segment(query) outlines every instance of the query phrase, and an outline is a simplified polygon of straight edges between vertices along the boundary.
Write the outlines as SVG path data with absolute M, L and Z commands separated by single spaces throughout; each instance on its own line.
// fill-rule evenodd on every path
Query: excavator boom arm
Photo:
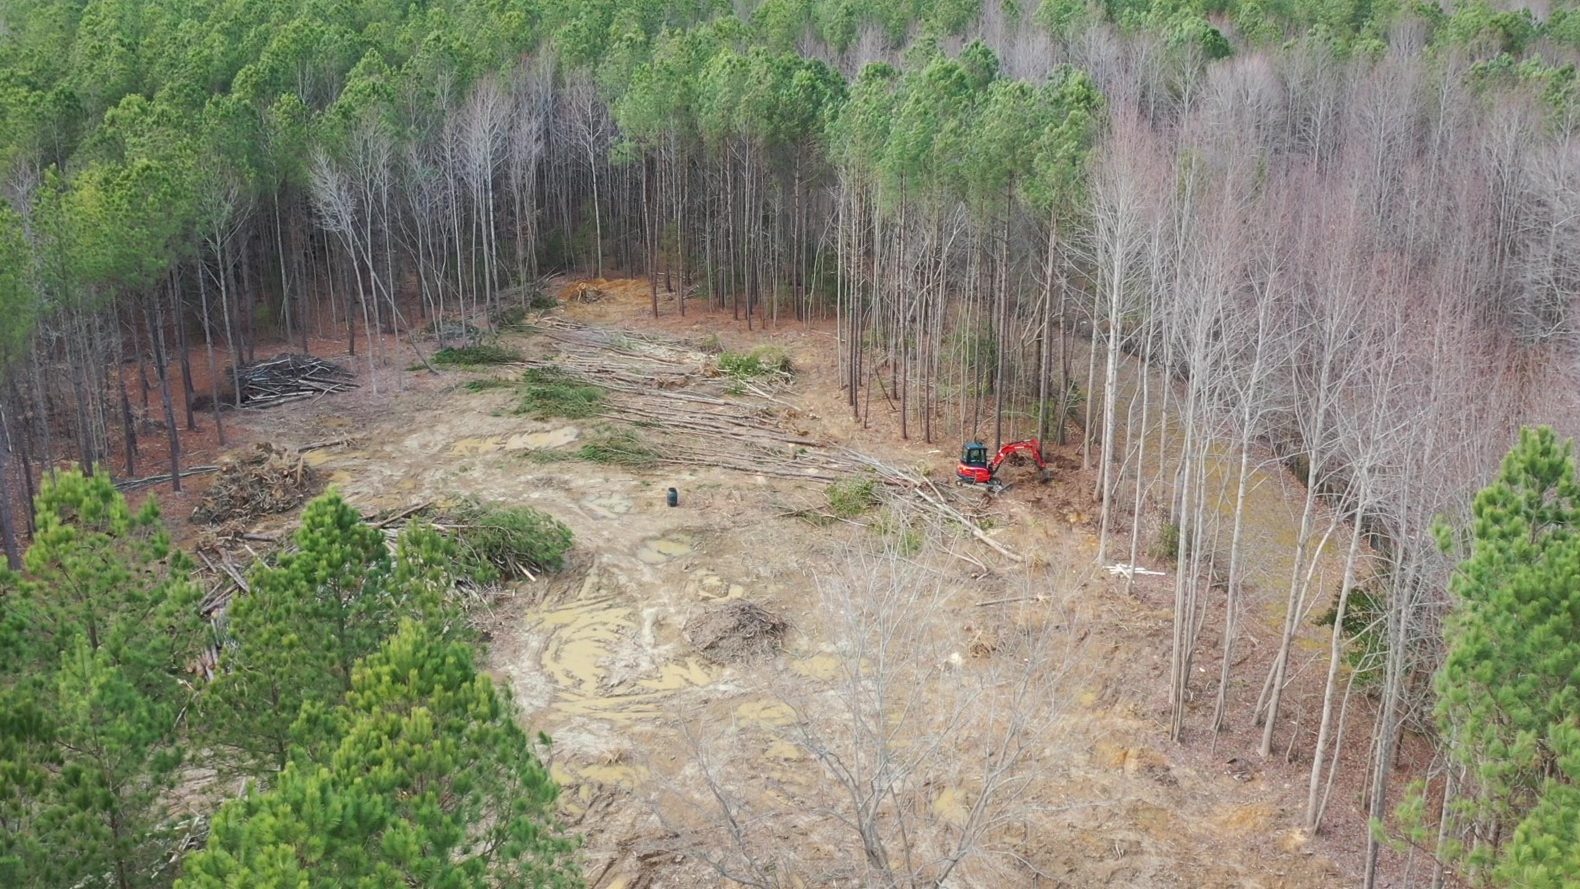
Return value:
M 1040 443 L 1036 439 L 1011 442 L 1003 445 L 993 459 L 990 468 L 995 472 L 1010 455 L 1017 453 L 1025 454 L 1031 458 L 1039 470 L 1046 470 L 1046 463 L 1041 452 Z

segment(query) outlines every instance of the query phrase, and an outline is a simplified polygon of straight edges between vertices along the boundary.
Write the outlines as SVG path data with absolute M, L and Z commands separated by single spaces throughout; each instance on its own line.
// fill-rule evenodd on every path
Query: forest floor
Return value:
M 513 585 L 484 618 L 489 670 L 513 691 L 529 728 L 553 736 L 552 768 L 564 785 L 564 817 L 587 838 L 582 854 L 590 885 L 607 889 L 719 885 L 704 865 L 677 854 L 673 836 L 653 814 L 655 789 L 697 780 L 688 724 L 729 726 L 762 773 L 785 776 L 815 768 L 756 731 L 775 720 L 770 689 L 787 675 L 811 685 L 827 681 L 836 667 L 813 588 L 821 572 L 848 559 L 852 535 L 881 535 L 879 528 L 808 522 L 804 516 L 827 508 L 826 479 L 850 464 L 847 448 L 945 481 L 952 476 L 958 442 L 902 441 L 889 421 L 862 424 L 844 404 L 831 329 L 790 323 L 763 332 L 693 303 L 683 319 L 668 299 L 653 320 L 645 281 L 599 282 L 604 299 L 568 301 L 551 315 L 562 325 L 502 337 L 529 360 L 594 367 L 614 353 L 652 364 L 707 365 L 710 351 L 772 345 L 786 351 L 797 371 L 790 382 L 740 398 L 739 419 L 813 446 L 743 444 L 705 421 L 690 439 L 660 438 L 656 465 L 620 466 L 570 459 L 564 452 L 601 437 L 614 418 L 537 420 L 516 413 L 510 388 L 467 390 L 466 382 L 520 375 L 521 367 L 384 372 L 379 385 L 280 408 L 232 413 L 233 445 L 264 440 L 291 447 L 334 441 L 307 456 L 350 501 L 368 512 L 462 499 L 534 506 L 564 521 L 576 534 L 571 568 L 556 576 Z M 1142 564 L 1161 573 L 1127 581 L 1096 566 L 1094 478 L 1072 446 L 1053 449 L 1054 482 L 1037 486 L 1030 470 L 1002 496 L 975 501 L 995 542 L 1027 557 L 1018 564 L 969 539 L 926 561 L 963 592 L 948 605 L 960 650 L 1011 618 L 990 603 L 1032 591 L 1070 613 L 1069 646 L 1080 664 L 1064 678 L 1057 727 L 1039 753 L 1038 816 L 1016 846 L 1027 886 L 1327 887 L 1356 884 L 1353 779 L 1339 781 L 1330 831 L 1311 839 L 1300 828 L 1306 766 L 1279 756 L 1260 761 L 1248 718 L 1216 743 L 1200 727 L 1211 707 L 1212 650 L 1202 653 L 1193 742 L 1168 742 L 1166 691 L 1173 566 L 1143 556 Z M 751 601 L 788 620 L 783 658 L 721 664 L 698 653 L 683 630 L 704 610 L 735 600 Z M 1280 566 L 1269 564 L 1250 604 L 1246 649 L 1262 662 L 1276 641 Z M 1289 535 L 1289 494 L 1274 468 L 1259 483 L 1268 535 Z M 1316 663 L 1316 646 L 1305 646 L 1292 696 L 1305 713 Z M 1231 701 L 1247 714 L 1261 673 L 1248 668 Z M 663 393 L 632 392 L 623 405 L 661 411 Z M 680 508 L 665 506 L 668 487 L 679 489 Z M 675 393 L 699 392 L 678 376 Z

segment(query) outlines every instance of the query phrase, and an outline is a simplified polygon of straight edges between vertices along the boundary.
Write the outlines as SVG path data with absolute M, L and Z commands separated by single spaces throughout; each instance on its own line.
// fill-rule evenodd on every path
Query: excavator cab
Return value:
M 963 484 L 989 484 L 993 478 L 993 467 L 989 464 L 988 448 L 979 441 L 971 441 L 964 446 L 957 470 L 957 481 Z
M 962 464 L 973 467 L 988 467 L 988 450 L 985 445 L 980 442 L 970 442 L 964 447 L 961 460 Z

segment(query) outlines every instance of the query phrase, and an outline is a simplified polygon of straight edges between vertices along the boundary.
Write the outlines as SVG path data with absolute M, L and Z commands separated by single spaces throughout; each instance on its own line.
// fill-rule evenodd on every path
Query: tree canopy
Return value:
M 1514 886 L 1560 887 L 1574 878 L 1580 826 L 1576 786 L 1580 779 L 1580 488 L 1572 442 L 1560 441 L 1551 428 L 1526 429 L 1504 462 L 1500 476 L 1475 498 L 1469 553 L 1461 563 L 1453 588 L 1460 602 L 1447 630 L 1448 653 L 1438 679 L 1437 716 L 1454 758 L 1471 776 L 1473 789 L 1462 805 L 1466 816 L 1486 825 L 1468 851 L 1476 868 L 1496 870 L 1500 880 Z

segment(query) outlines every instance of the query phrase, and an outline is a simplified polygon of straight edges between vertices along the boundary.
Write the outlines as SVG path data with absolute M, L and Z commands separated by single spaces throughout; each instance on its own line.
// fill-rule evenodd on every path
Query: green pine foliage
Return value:
M 1446 629 L 1448 653 L 1437 679 L 1437 722 L 1452 755 L 1472 779 L 1457 814 L 1482 827 L 1466 852 L 1473 872 L 1494 875 L 1499 884 L 1524 887 L 1573 886 L 1580 841 L 1580 657 L 1580 487 L 1572 445 L 1546 427 L 1524 430 L 1497 478 L 1474 500 L 1470 547 L 1453 585 L 1459 604 Z
M 529 572 L 552 572 L 562 570 L 572 542 L 572 534 L 569 528 L 548 514 L 529 507 L 486 505 L 469 500 L 450 512 L 448 517 L 462 561 L 469 566 L 468 573 L 483 582 L 497 582 L 503 579 L 513 579 Z
M 761 377 L 787 378 L 793 374 L 793 366 L 791 361 L 782 349 L 767 346 L 754 349 L 749 352 L 739 353 L 726 351 L 720 354 L 717 359 L 719 369 L 727 375 L 738 380 L 743 380 Z
M 0 884 L 17 887 L 86 885 L 151 886 L 169 882 L 162 869 L 170 850 L 162 829 L 169 819 L 169 796 L 185 745 L 178 716 L 191 699 L 192 687 L 185 678 L 205 637 L 195 611 L 200 591 L 188 578 L 189 562 L 170 545 L 153 501 L 134 512 L 104 474 L 60 473 L 46 479 L 37 501 L 37 531 L 22 572 L 0 574 L 0 827 Z
M 453 555 L 448 543 L 430 528 L 419 524 L 406 529 L 392 559 L 381 531 L 368 525 L 339 495 L 331 491 L 308 504 L 294 539 L 295 549 L 282 555 L 274 565 L 261 565 L 252 572 L 247 593 L 235 599 L 228 612 L 227 643 L 221 671 L 203 701 L 202 716 L 212 744 L 233 754 L 237 768 L 263 777 L 285 768 L 294 745 L 318 740 L 304 734 L 296 720 L 305 703 L 338 701 L 350 686 L 353 663 L 376 649 L 394 628 L 400 615 L 409 615 L 436 627 L 457 625 L 446 596 L 451 581 L 446 566 Z
M 65 471 L 46 479 L 36 501 L 34 539 L 24 558 L 24 573 L 7 578 L 16 588 L 18 617 L 28 625 L 27 647 L 10 655 L 51 662 L 74 647 L 76 636 L 83 636 L 92 650 L 104 650 L 113 661 L 132 671 L 140 686 L 159 686 L 170 669 L 185 667 L 196 653 L 202 637 L 195 611 L 200 592 L 188 577 L 191 561 L 171 545 L 154 499 L 134 512 L 106 475 Z
M 554 367 L 531 368 L 522 375 L 518 388 L 519 398 L 517 412 L 538 419 L 562 418 L 569 419 L 581 419 L 596 416 L 602 412 L 605 390 Z
M 519 352 L 505 347 L 487 344 L 469 346 L 443 348 L 434 354 L 433 360 L 435 364 L 464 367 L 483 366 L 516 363 L 522 359 Z
M 625 428 L 605 428 L 598 429 L 587 441 L 572 452 L 576 459 L 588 462 L 629 467 L 644 467 L 656 465 L 660 460 L 661 454 L 634 430 Z
M 211 635 L 197 614 L 201 590 L 190 580 L 191 562 L 170 544 L 153 501 L 133 511 L 105 475 L 65 472 L 47 480 L 37 500 L 37 533 L 20 572 L 0 572 L 0 886 L 166 887 L 183 871 L 183 886 L 271 886 L 276 885 L 579 886 L 571 841 L 552 820 L 557 788 L 534 751 L 547 740 L 527 737 L 507 696 L 476 671 L 465 618 L 453 601 L 456 567 L 465 561 L 456 543 L 422 521 L 408 525 L 393 546 L 333 492 L 308 505 L 290 551 L 257 569 L 229 609 L 217 678 L 205 688 L 194 668 Z M 254 793 L 225 807 L 215 819 L 208 849 L 174 867 L 173 791 L 185 765 L 254 775 Z M 546 567 L 558 566 L 571 539 L 568 529 L 538 512 L 496 509 L 493 548 Z
M 557 788 L 535 751 L 537 744 L 518 725 L 508 695 L 476 670 L 469 646 L 440 638 L 416 621 L 406 621 L 388 641 L 357 664 L 345 702 L 327 722 L 342 729 L 326 758 L 294 758 L 267 791 L 256 791 L 223 807 L 214 819 L 207 845 L 185 861 L 182 889 L 306 885 L 463 887 L 502 886 L 571 887 L 581 885 L 571 856 L 575 847 L 553 821 Z
M 838 518 L 852 519 L 869 511 L 880 503 L 876 480 L 871 478 L 859 478 L 831 484 L 826 491 L 830 512 Z

